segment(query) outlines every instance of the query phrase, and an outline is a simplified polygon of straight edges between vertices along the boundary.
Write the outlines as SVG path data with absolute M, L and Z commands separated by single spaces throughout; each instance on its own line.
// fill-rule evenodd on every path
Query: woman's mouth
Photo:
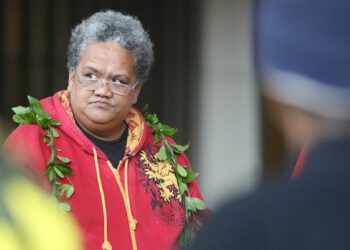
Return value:
M 93 101 L 95 102 L 91 102 L 89 103 L 95 106 L 104 108 L 107 107 L 112 107 L 112 105 L 110 103 L 102 101 Z

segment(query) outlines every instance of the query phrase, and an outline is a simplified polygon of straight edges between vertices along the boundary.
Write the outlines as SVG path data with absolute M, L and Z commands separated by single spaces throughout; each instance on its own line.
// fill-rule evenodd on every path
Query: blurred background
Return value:
M 101 9 L 109 8 L 127 13 L 138 17 L 153 40 L 156 60 L 148 83 L 144 86 L 137 106 L 141 108 L 148 102 L 151 112 L 156 112 L 162 121 L 179 129 L 176 140 L 179 144 L 190 143 L 189 157 L 193 168 L 200 173 L 199 182 L 204 196 L 210 208 L 214 210 L 230 198 L 238 197 L 252 189 L 281 175 L 285 170 L 280 167 L 285 151 L 285 146 L 282 138 L 268 115 L 268 110 L 271 106 L 259 93 L 259 86 L 254 74 L 253 37 L 254 33 L 252 0 L 178 0 L 174 1 L 154 0 L 1 0 L 0 4 L 0 94 L 0 129 L 5 130 L 5 136 L 0 137 L 2 143 L 6 135 L 16 126 L 11 121 L 12 114 L 11 107 L 21 105 L 27 105 L 27 94 L 41 99 L 67 87 L 66 50 L 71 28 L 84 18 Z

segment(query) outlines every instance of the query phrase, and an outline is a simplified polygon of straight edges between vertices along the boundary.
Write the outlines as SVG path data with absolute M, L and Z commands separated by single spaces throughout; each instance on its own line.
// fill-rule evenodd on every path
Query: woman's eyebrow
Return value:
M 99 71 L 95 68 L 91 66 L 85 66 L 84 65 L 83 70 L 90 70 L 96 73 L 99 73 Z
M 112 74 L 112 77 L 115 78 L 121 78 L 119 77 L 125 78 L 129 78 L 128 75 L 124 74 L 120 74 L 118 73 L 116 74 Z

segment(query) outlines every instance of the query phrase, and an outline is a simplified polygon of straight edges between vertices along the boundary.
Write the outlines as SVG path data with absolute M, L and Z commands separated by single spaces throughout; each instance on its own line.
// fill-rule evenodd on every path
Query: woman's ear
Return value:
M 136 104 L 138 99 L 138 97 L 140 93 L 142 86 L 140 84 L 136 84 L 138 85 L 134 88 L 132 95 L 134 96 L 132 96 L 133 100 L 132 99 L 132 104 Z
M 75 72 L 71 71 L 69 73 L 68 79 L 68 83 L 67 90 L 70 91 L 71 91 L 73 83 L 74 83 L 74 77 L 75 79 L 74 73 Z

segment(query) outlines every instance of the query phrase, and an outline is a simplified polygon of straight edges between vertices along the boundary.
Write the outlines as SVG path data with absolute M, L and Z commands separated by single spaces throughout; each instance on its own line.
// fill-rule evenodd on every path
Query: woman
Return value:
M 41 101 L 44 110 L 50 114 L 50 126 L 24 125 L 17 128 L 6 141 L 6 148 L 20 160 L 21 164 L 30 167 L 41 177 L 44 186 L 54 188 L 54 194 L 60 193 L 65 205 L 69 204 L 72 213 L 77 219 L 85 237 L 86 249 L 159 249 L 173 249 L 185 225 L 185 212 L 174 170 L 171 163 L 159 159 L 158 153 L 163 141 L 156 142 L 151 129 L 140 112 L 131 106 L 136 103 L 142 87 L 146 80 L 153 62 L 152 42 L 140 23 L 136 18 L 109 10 L 104 12 L 99 12 L 84 20 L 73 29 L 68 50 L 68 63 L 69 77 L 67 90 L 61 91 Z M 196 181 L 189 183 L 189 195 L 202 199 Z M 182 153 L 177 156 L 178 164 L 190 168 L 186 155 Z M 43 129 L 50 129 L 55 125 L 56 130 L 51 130 L 52 141 L 46 136 L 43 140 Z M 42 111 L 38 111 L 38 116 L 43 115 L 43 121 L 49 121 Z M 41 105 L 33 103 L 33 111 Z

